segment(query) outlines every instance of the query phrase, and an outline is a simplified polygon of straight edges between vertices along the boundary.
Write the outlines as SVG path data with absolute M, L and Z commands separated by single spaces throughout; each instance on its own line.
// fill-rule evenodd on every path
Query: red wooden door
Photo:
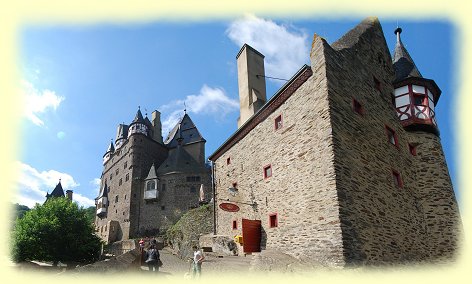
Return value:
M 260 247 L 261 239 L 261 220 L 254 220 L 242 219 L 242 225 L 243 247 L 243 251 L 246 253 L 257 252 L 261 251 Z

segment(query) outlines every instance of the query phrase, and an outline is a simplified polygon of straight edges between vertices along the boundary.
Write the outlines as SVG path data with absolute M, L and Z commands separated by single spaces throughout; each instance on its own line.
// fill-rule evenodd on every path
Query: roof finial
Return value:
M 397 25 L 397 27 L 394 32 L 397 36 L 397 42 L 401 42 L 400 35 L 402 31 L 402 29 L 398 26 L 398 22 Z
M 186 114 L 186 104 L 184 100 L 184 114 Z
M 147 117 L 147 110 L 148 109 L 144 108 L 145 112 L 145 116 Z
M 61 183 L 61 178 L 59 178 L 59 183 Z

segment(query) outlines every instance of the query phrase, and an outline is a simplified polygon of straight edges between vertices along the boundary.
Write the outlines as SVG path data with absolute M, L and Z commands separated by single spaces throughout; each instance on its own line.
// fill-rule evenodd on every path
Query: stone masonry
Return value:
M 457 250 L 461 224 L 457 205 L 439 137 L 431 132 L 405 130 L 397 117 L 391 98 L 394 88 L 392 83 L 395 78 L 392 62 L 380 24 L 376 18 L 368 18 L 330 46 L 325 40 L 315 35 L 310 55 L 311 67 L 305 66 L 210 157 L 214 164 L 217 203 L 229 202 L 240 206 L 239 212 L 227 212 L 217 207 L 217 235 L 242 235 L 241 219 L 262 220 L 261 249 L 277 249 L 303 260 L 327 266 L 338 267 L 353 265 L 400 263 L 407 261 L 433 261 L 453 258 Z M 396 146 L 389 141 L 388 134 L 389 128 L 395 132 Z M 409 144 L 417 145 L 415 156 L 409 151 Z M 360 103 L 362 111 L 355 111 L 354 102 Z M 276 224 L 270 222 L 270 216 L 276 215 Z M 231 193 L 227 188 L 237 188 L 237 193 Z M 398 185 L 393 178 L 397 176 L 401 181 Z M 270 167 L 270 172 L 263 172 Z

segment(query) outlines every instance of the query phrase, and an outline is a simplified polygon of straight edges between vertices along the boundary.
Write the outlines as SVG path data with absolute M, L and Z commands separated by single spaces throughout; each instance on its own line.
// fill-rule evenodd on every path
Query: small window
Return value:
M 125 181 L 128 181 L 129 179 L 129 173 L 127 173 L 125 179 Z
M 232 222 L 232 229 L 235 230 L 237 229 L 237 222 L 238 221 L 234 220 Z
M 118 202 L 119 198 L 118 194 L 115 198 L 115 202 Z
M 359 115 L 363 115 L 364 111 L 362 105 L 355 99 L 353 99 L 353 108 L 354 112 L 358 113 Z
M 125 162 L 124 167 L 125 170 L 127 167 L 127 162 Z
M 374 76 L 373 81 L 374 79 L 374 84 L 375 88 L 379 91 L 381 91 L 381 85 L 380 81 L 376 78 Z
M 237 182 L 233 182 L 232 185 L 233 188 L 237 188 L 237 184 L 238 186 Z
M 399 172 L 395 170 L 392 170 L 392 175 L 393 181 L 395 186 L 399 188 L 402 188 L 403 186 L 402 180 Z
M 416 150 L 416 148 L 417 146 L 413 144 L 409 143 L 408 145 L 410 154 L 414 156 L 416 156 L 417 155 Z
M 136 198 L 136 193 L 135 194 L 134 192 L 133 197 Z
M 396 134 L 394 130 L 387 126 L 386 127 L 387 136 L 389 143 L 390 143 L 396 146 L 398 145 L 398 140 Z
M 122 184 L 122 178 L 120 178 L 119 182 L 119 186 L 123 185 Z
M 115 174 L 118 175 L 119 173 L 119 169 L 116 169 Z
M 227 165 L 231 164 L 231 159 L 229 156 L 226 160 Z
M 268 178 L 272 176 L 272 172 L 271 165 L 268 165 L 264 167 L 263 170 L 264 174 L 264 178 Z
M 283 127 L 282 115 L 280 115 L 276 117 L 275 120 L 275 130 L 277 130 Z
M 278 224 L 277 213 L 273 213 L 275 214 L 270 214 L 269 217 L 269 226 L 270 228 L 277 227 L 278 227 Z
M 415 94 L 413 97 L 413 101 L 415 106 L 423 106 L 427 105 L 427 97 L 425 95 L 421 95 Z
M 126 194 L 124 197 L 124 200 L 126 200 L 127 196 Z
M 110 182 L 112 180 L 113 174 L 112 172 L 110 175 Z
M 164 191 L 166 190 L 166 184 L 162 184 L 161 186 L 161 190 Z
M 155 189 L 156 187 L 156 182 L 153 180 L 149 181 L 148 180 L 146 187 L 146 191 L 150 191 Z
M 161 210 L 165 210 L 165 206 L 161 206 Z

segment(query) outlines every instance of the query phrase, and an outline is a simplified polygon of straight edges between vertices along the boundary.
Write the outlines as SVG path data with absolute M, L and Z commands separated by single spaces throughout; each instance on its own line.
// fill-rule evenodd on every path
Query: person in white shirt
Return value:
M 193 246 L 194 253 L 193 262 L 193 277 L 195 277 L 198 275 L 199 278 L 201 275 L 201 267 L 202 263 L 205 258 L 203 255 L 203 254 L 200 250 L 199 251 L 197 246 Z

